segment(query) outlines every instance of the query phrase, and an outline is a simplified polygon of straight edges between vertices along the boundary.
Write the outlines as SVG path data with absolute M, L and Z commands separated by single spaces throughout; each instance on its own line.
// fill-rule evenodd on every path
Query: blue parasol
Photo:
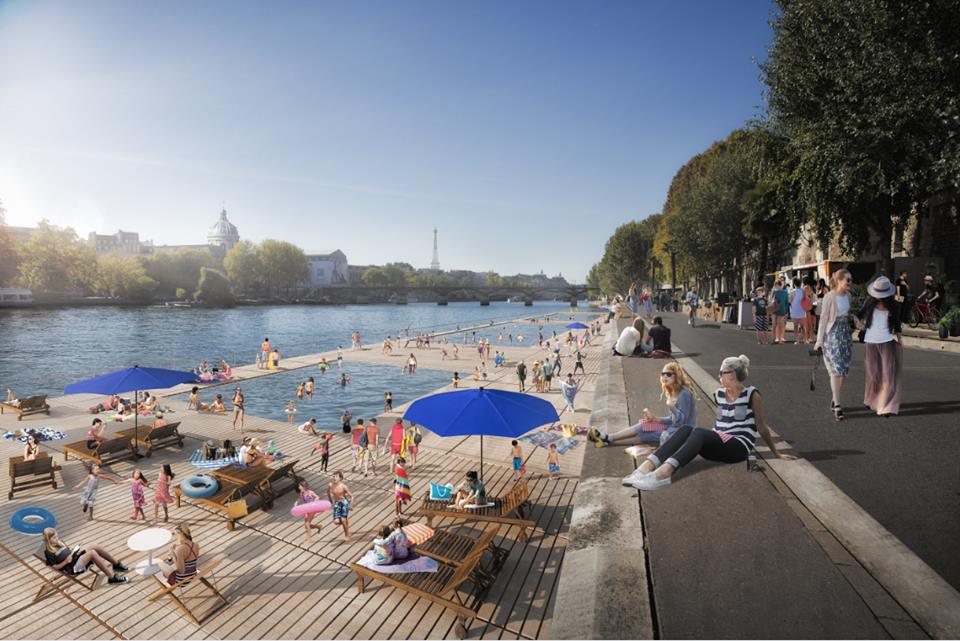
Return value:
M 588 326 L 582 323 L 578 322 L 574 322 L 567 325 L 565 327 L 569 329 L 588 329 Z
M 197 377 L 195 373 L 158 368 L 143 368 L 135 366 L 71 384 L 66 387 L 64 393 L 69 394 L 90 393 L 112 395 L 131 391 L 135 392 L 134 408 L 135 412 L 135 440 L 138 436 L 138 420 L 139 412 L 135 411 L 138 403 L 138 392 L 144 390 L 169 388 L 182 383 L 195 382 Z
M 541 425 L 558 421 L 559 417 L 553 405 L 548 401 L 521 393 L 499 390 L 489 390 L 482 388 L 463 390 L 437 394 L 420 399 L 411 404 L 404 414 L 404 419 L 420 424 L 440 436 L 460 436 L 481 435 L 481 452 L 480 475 L 482 479 L 483 461 L 483 435 L 513 438 L 520 436 Z

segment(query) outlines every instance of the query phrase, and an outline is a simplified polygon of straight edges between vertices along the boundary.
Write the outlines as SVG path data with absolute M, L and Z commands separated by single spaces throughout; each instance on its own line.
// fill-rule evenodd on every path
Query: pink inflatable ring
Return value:
M 291 515 L 295 517 L 303 517 L 312 514 L 326 511 L 331 508 L 331 503 L 325 499 L 317 501 L 296 505 L 291 510 Z

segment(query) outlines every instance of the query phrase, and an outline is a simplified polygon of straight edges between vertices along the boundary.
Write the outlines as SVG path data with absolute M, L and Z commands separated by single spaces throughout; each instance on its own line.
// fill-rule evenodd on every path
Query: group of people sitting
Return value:
M 631 326 L 626 327 L 621 333 L 613 349 L 613 354 L 621 356 L 644 356 L 656 358 L 669 358 L 671 354 L 671 334 L 670 329 L 664 326 L 662 317 L 658 316 L 654 317 L 650 328 L 647 332 L 645 322 L 638 316 L 634 320 Z
M 232 369 L 224 359 L 221 359 L 219 367 L 211 366 L 206 360 L 198 367 L 190 371 L 197 375 L 199 381 L 204 382 L 216 382 L 233 380 Z
M 373 541 L 372 546 L 376 565 L 388 565 L 395 562 L 408 560 L 415 552 L 415 547 L 410 541 L 403 529 L 404 524 L 403 520 L 398 518 L 392 525 L 385 525 L 380 528 L 378 535 Z

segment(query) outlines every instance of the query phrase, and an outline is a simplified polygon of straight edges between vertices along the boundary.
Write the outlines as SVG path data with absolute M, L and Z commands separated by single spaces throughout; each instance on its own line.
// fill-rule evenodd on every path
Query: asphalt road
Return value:
M 751 382 L 763 393 L 768 423 L 802 455 L 928 564 L 956 589 L 960 589 L 960 555 L 956 550 L 960 532 L 960 355 L 915 349 L 904 350 L 905 379 L 900 416 L 887 419 L 878 417 L 863 406 L 863 346 L 855 343 L 853 366 L 841 396 L 846 419 L 838 424 L 831 418 L 829 381 L 821 363 L 817 372 L 815 392 L 809 389 L 810 374 L 815 358 L 808 355 L 809 345 L 757 345 L 754 332 L 699 320 L 696 328 L 689 327 L 683 314 L 663 313 L 665 324 L 671 328 L 673 343 L 709 373 L 717 372 L 723 357 L 745 353 L 751 360 Z M 710 418 L 701 416 L 700 425 L 706 426 Z

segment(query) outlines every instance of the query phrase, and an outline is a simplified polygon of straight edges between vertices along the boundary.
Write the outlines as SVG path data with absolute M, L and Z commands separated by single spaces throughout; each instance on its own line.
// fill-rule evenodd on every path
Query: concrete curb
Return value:
M 811 513 L 877 581 L 932 639 L 960 639 L 960 594 L 921 559 L 835 485 L 832 481 L 807 460 L 785 461 L 764 455 L 764 460 Z M 677 360 L 691 379 L 706 395 L 719 386 L 718 382 L 691 358 L 682 356 L 683 352 L 674 344 Z
M 622 452 L 611 453 L 612 448 L 593 448 L 588 444 L 584 457 L 581 480 L 574 495 L 568 545 L 559 577 L 550 633 L 555 639 L 653 639 L 654 635 L 644 540 L 637 492 L 621 485 L 621 478 L 631 471 Z M 605 338 L 594 396 L 591 425 L 605 432 L 616 431 L 629 424 L 621 359 L 612 357 L 611 350 L 619 334 L 615 321 L 610 327 Z

